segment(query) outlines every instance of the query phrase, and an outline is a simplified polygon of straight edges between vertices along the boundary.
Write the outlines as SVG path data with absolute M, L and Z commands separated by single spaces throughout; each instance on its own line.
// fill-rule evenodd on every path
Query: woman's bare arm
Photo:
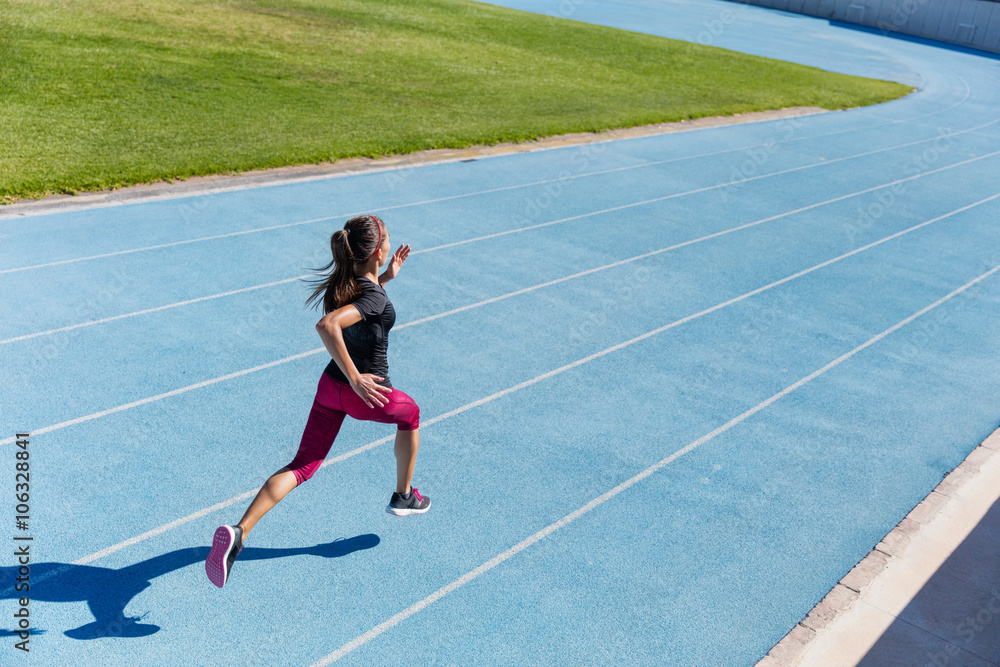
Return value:
M 374 403 L 380 407 L 386 403 L 386 399 L 382 394 L 391 393 L 391 389 L 378 384 L 376 380 L 383 380 L 383 378 L 369 374 L 361 374 L 350 357 L 343 339 L 342 329 L 353 325 L 363 320 L 360 312 L 352 305 L 348 305 L 326 314 L 315 326 L 326 348 L 344 375 L 348 378 L 353 389 L 370 408 Z

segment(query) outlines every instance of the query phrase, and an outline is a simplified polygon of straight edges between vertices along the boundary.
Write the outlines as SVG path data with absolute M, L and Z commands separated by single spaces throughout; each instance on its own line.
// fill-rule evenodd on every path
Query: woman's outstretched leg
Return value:
M 325 383 L 321 380 L 320 389 L 309 416 L 298 451 L 292 462 L 272 474 L 258 492 L 238 524 L 220 526 L 215 533 L 212 547 L 206 560 L 206 572 L 212 583 L 221 588 L 227 581 L 234 561 L 242 549 L 246 536 L 259 520 L 265 514 L 294 488 L 309 479 L 321 465 L 339 431 L 346 413 L 323 405 L 319 399 Z
M 295 474 L 288 466 L 284 466 L 270 477 L 261 488 L 237 525 L 242 529 L 241 541 L 245 542 L 250 531 L 259 520 L 265 514 L 299 484 Z
M 247 535 L 259 520 L 265 514 L 294 488 L 309 479 L 321 465 L 332 445 L 347 413 L 313 404 L 298 450 L 292 462 L 272 474 L 261 488 L 237 525 L 242 531 L 241 540 L 245 541 Z

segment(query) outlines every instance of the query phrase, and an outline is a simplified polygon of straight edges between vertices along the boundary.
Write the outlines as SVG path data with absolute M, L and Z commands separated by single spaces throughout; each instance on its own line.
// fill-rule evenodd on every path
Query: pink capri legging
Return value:
M 393 388 L 391 393 L 386 396 L 387 402 L 383 407 L 369 407 L 355 392 L 352 387 L 323 373 L 320 380 L 299 448 L 293 460 L 287 467 L 295 474 L 298 485 L 310 479 L 322 463 L 331 448 L 346 415 L 362 420 L 396 424 L 399 430 L 416 430 L 419 426 L 419 408 L 412 398 L 400 390 Z

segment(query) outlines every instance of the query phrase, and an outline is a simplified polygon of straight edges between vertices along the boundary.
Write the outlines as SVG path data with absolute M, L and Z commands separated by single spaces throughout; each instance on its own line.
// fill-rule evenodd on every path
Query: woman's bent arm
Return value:
M 382 380 L 383 378 L 359 372 L 349 355 L 343 337 L 342 329 L 362 321 L 361 313 L 351 304 L 326 314 L 315 326 L 326 348 L 344 375 L 348 378 L 353 389 L 371 408 L 373 402 L 380 407 L 387 402 L 381 393 L 390 393 L 391 390 L 378 384 L 375 380 Z

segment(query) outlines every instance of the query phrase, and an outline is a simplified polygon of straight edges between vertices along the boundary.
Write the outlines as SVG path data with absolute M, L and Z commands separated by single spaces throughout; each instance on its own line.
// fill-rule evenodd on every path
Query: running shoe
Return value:
M 389 504 L 386 508 L 386 512 L 395 516 L 405 516 L 425 513 L 430 507 L 430 499 L 421 495 L 417 488 L 412 488 L 409 496 L 405 496 L 397 492 L 393 492 Z
M 242 527 L 238 526 L 221 526 L 215 531 L 212 548 L 206 560 L 205 566 L 207 575 L 211 582 L 221 589 L 228 580 L 234 562 L 243 547 L 242 540 Z

